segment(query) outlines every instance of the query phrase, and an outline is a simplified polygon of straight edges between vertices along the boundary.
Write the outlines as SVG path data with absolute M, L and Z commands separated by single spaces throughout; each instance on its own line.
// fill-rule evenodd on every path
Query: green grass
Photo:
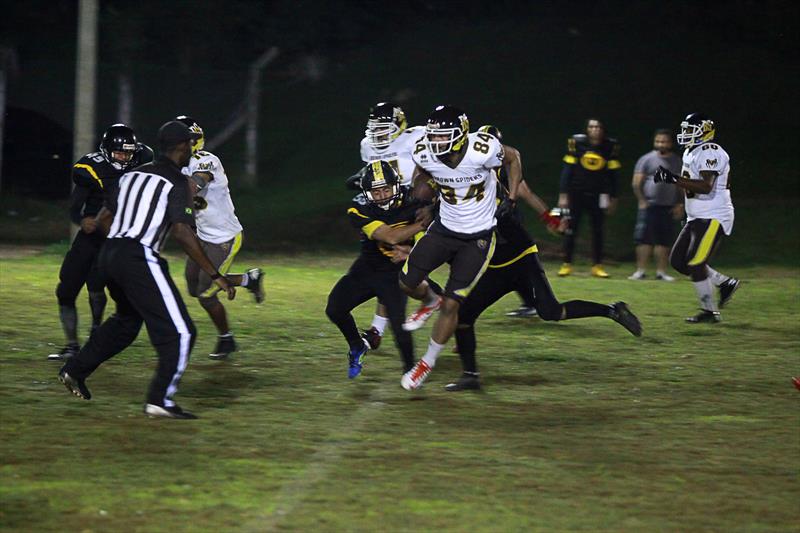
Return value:
M 800 494 L 800 396 L 788 379 L 799 372 L 800 271 L 783 267 L 737 267 L 731 270 L 745 282 L 719 325 L 690 327 L 681 321 L 696 306 L 690 283 L 627 282 L 632 266 L 611 267 L 612 280 L 590 280 L 582 266 L 574 278 L 550 280 L 561 299 L 627 300 L 643 321 L 646 333 L 638 340 L 610 321 L 594 319 L 555 324 L 504 318 L 503 313 L 517 304 L 513 294 L 487 311 L 477 324 L 479 360 L 486 390 L 479 393 L 445 393 L 441 386 L 460 372 L 449 347 L 421 392 L 407 393 L 399 387 L 400 360 L 390 340 L 368 357 L 363 376 L 347 381 L 344 341 L 323 314 L 327 292 L 352 259 L 343 255 L 245 257 L 240 266 L 265 264 L 268 295 L 266 305 L 256 306 L 245 292 L 227 306 L 242 351 L 228 363 L 205 358 L 215 341 L 209 321 L 195 301 L 188 304 L 201 333 L 177 400 L 202 418 L 188 422 L 145 419 L 140 410 L 155 361 L 144 333 L 129 349 L 102 366 L 88 382 L 95 399 L 85 403 L 68 394 L 55 378 L 58 365 L 44 360 L 62 341 L 53 292 L 61 257 L 51 249 L 34 256 L 1 260 L 0 391 L 0 527 L 5 531 L 372 531 L 397 530 L 510 531 L 797 531 Z M 371 302 L 356 310 L 358 322 L 366 327 L 373 311 Z M 418 353 L 426 344 L 428 328 L 414 335 Z M 173 276 L 179 279 L 181 260 L 172 258 Z M 82 293 L 81 318 L 89 313 Z

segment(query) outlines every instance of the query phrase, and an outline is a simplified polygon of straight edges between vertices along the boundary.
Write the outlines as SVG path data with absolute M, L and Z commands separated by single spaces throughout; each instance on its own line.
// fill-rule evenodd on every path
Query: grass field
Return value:
M 177 400 L 202 418 L 196 421 L 149 420 L 140 411 L 155 361 L 144 333 L 129 349 L 100 368 L 87 382 L 95 397 L 88 403 L 71 396 L 55 378 L 59 365 L 44 359 L 63 342 L 53 292 L 61 256 L 48 252 L 0 261 L 0 350 L 0 421 L 1 425 L 0 528 L 4 531 L 435 531 L 797 531 L 800 527 L 800 395 L 789 379 L 800 372 L 800 270 L 781 267 L 733 268 L 744 283 L 718 326 L 687 326 L 681 320 L 696 307 L 691 283 L 628 282 L 631 265 L 611 268 L 612 280 L 592 280 L 585 275 L 551 280 L 560 299 L 626 300 L 642 319 L 645 335 L 636 339 L 609 320 L 591 319 L 556 324 L 504 318 L 503 313 L 517 305 L 513 294 L 491 309 L 477 322 L 478 353 L 485 389 L 478 393 L 446 393 L 441 387 L 461 371 L 449 347 L 421 392 L 409 393 L 399 387 L 400 360 L 390 340 L 369 356 L 361 378 L 346 380 L 345 343 L 323 314 L 327 292 L 351 261 L 346 256 L 248 257 L 240 266 L 266 265 L 268 299 L 257 307 L 244 291 L 227 306 L 242 351 L 228 362 L 213 362 L 205 356 L 214 344 L 213 329 L 197 303 L 188 302 L 200 335 Z M 367 326 L 374 306 L 367 304 L 356 311 L 358 323 Z M 419 353 L 427 341 L 428 327 L 414 336 Z M 180 278 L 180 259 L 172 258 L 173 277 Z M 80 295 L 81 318 L 88 314 L 84 294 Z

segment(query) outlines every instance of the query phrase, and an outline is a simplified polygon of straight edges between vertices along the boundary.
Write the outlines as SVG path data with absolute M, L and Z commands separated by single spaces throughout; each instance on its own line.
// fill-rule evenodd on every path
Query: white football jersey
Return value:
M 492 229 L 496 223 L 495 219 L 497 180 L 495 169 L 502 166 L 504 153 L 502 146 L 494 136 L 484 133 L 470 133 L 467 138 L 464 157 L 455 168 L 451 168 L 430 153 L 424 139 L 415 145 L 414 162 L 430 174 L 438 185 L 440 198 L 439 220 L 446 229 L 463 234 L 473 234 Z
M 242 227 L 236 215 L 228 187 L 228 179 L 219 158 L 210 152 L 200 151 L 193 154 L 187 167 L 182 168 L 182 173 L 189 176 L 196 172 L 209 172 L 214 178 L 197 194 L 206 200 L 207 206 L 202 209 L 195 209 L 195 218 L 198 236 L 201 240 L 212 243 L 221 243 L 231 240 L 242 231 Z
M 692 193 L 686 190 L 686 198 L 685 207 L 687 215 L 687 220 L 700 219 L 715 219 L 719 221 L 726 235 L 731 235 L 734 219 L 734 209 L 731 199 L 729 185 L 730 160 L 727 152 L 714 142 L 708 142 L 691 149 L 685 149 L 682 160 L 682 177 L 692 180 L 702 180 L 700 171 L 714 171 L 718 174 L 712 190 L 707 194 Z
M 401 185 L 410 186 L 415 166 L 412 156 L 415 144 L 425 136 L 425 126 L 415 126 L 405 130 L 384 149 L 376 149 L 369 145 L 365 136 L 362 140 L 360 146 L 361 158 L 363 162 L 368 163 L 379 160 L 385 160 L 397 171 L 401 179 Z

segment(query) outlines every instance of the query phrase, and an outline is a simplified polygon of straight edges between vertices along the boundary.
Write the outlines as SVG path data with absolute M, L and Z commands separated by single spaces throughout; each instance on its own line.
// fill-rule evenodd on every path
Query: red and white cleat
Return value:
M 432 315 L 436 311 L 441 307 L 442 302 L 442 298 L 438 297 L 434 304 L 430 306 L 421 305 L 418 309 L 407 318 L 402 327 L 406 331 L 414 331 L 422 327 L 425 323 Z
M 406 390 L 414 390 L 420 388 L 432 369 L 425 361 L 420 359 L 411 370 L 405 373 L 401 379 L 401 385 Z
M 792 381 L 795 387 L 799 390 L 800 390 L 800 377 L 794 377 L 793 376 Z

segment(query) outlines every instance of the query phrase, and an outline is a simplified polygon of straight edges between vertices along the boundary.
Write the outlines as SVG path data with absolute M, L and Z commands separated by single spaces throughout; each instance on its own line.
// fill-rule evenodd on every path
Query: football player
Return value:
M 360 181 L 362 193 L 354 198 L 348 213 L 349 220 L 361 233 L 361 252 L 346 274 L 334 286 L 328 298 L 326 313 L 329 319 L 339 328 L 349 345 L 348 358 L 348 376 L 351 380 L 360 374 L 367 350 L 373 347 L 359 333 L 351 312 L 354 308 L 376 296 L 385 306 L 387 314 L 402 360 L 404 373 L 410 371 L 414 363 L 411 334 L 403 329 L 406 298 L 397 281 L 397 274 L 406 256 L 403 250 L 407 248 L 416 234 L 425 230 L 428 220 L 416 221 L 417 205 L 411 201 L 409 188 L 401 185 L 399 175 L 388 161 L 374 161 L 369 164 Z
M 592 251 L 593 265 L 591 269 L 591 276 L 608 279 L 609 275 L 602 266 L 604 221 L 606 212 L 612 213 L 616 206 L 617 171 L 621 166 L 619 159 L 619 145 L 616 140 L 607 137 L 605 125 L 597 118 L 589 118 L 586 123 L 586 133 L 574 135 L 568 139 L 568 150 L 563 159 L 558 207 L 570 209 L 569 225 L 564 235 L 564 262 L 558 272 L 559 277 L 572 274 L 572 263 L 577 232 L 583 212 L 587 212 L 591 218 L 592 232 Z
M 252 293 L 257 303 L 261 303 L 264 297 L 263 284 L 263 270 L 254 267 L 243 274 L 230 274 L 229 270 L 242 244 L 243 229 L 235 213 L 228 185 L 229 181 L 221 162 L 216 155 L 204 150 L 204 131 L 193 118 L 183 115 L 175 118 L 200 136 L 193 146 L 189 164 L 181 170 L 188 177 L 194 200 L 196 232 L 205 253 L 220 273 L 228 279 L 231 284 L 244 287 Z M 215 349 L 208 357 L 214 359 L 225 359 L 238 349 L 233 334 L 230 330 L 225 309 L 217 295 L 219 288 L 194 260 L 187 258 L 185 273 L 189 295 L 196 297 L 211 319 L 219 333 Z
M 670 262 L 674 269 L 691 278 L 700 302 L 700 313 L 685 319 L 690 323 L 715 323 L 721 320 L 719 309 L 729 302 L 741 282 L 737 279 L 720 273 L 709 266 L 708 262 L 724 235 L 731 235 L 734 219 L 734 208 L 731 200 L 729 179 L 730 161 L 728 154 L 715 140 L 715 123 L 708 117 L 699 113 L 691 113 L 681 123 L 681 131 L 677 136 L 677 143 L 685 147 L 682 159 L 682 175 L 678 176 L 660 165 L 654 176 L 654 182 L 673 183 L 684 190 L 687 222 L 673 245 L 670 255 Z M 715 303 L 713 291 L 715 285 L 719 290 L 719 300 Z
M 98 151 L 84 155 L 74 165 L 72 171 L 73 187 L 69 212 L 71 221 L 80 227 L 62 263 L 59 274 L 59 282 L 56 291 L 59 307 L 59 316 L 67 342 L 61 352 L 48 355 L 49 360 L 67 359 L 78 353 L 80 349 L 77 337 L 78 316 L 75 304 L 77 295 L 86 283 L 92 317 L 91 331 L 100 325 L 107 300 L 103 285 L 93 264 L 106 237 L 97 227 L 95 217 L 102 207 L 105 196 L 115 196 L 119 178 L 129 169 L 153 160 L 153 150 L 137 140 L 134 130 L 122 123 L 111 125 L 104 133 Z
M 407 119 L 401 107 L 391 102 L 380 102 L 370 109 L 365 132 L 360 144 L 360 153 L 362 161 L 367 164 L 362 171 L 367 171 L 371 162 L 383 160 L 390 164 L 400 178 L 400 185 L 410 188 L 415 164 L 412 157 L 415 144 L 423 138 L 425 131 L 424 126 L 408 127 Z M 368 342 L 372 349 L 377 349 L 389 320 L 384 306 L 379 300 L 370 328 L 364 331 L 362 335 Z M 409 319 L 424 322 L 439 308 L 441 301 L 441 288 L 429 280 L 428 290 L 424 296 L 422 305 Z M 357 180 L 353 179 L 352 186 L 358 187 Z M 355 175 L 359 180 L 362 173 Z
M 407 294 L 418 297 L 417 292 L 425 288 L 423 282 L 429 273 L 446 263 L 450 263 L 450 270 L 439 315 L 433 329 L 426 353 L 401 380 L 401 385 L 408 390 L 419 388 L 433 368 L 439 354 L 456 329 L 459 306 L 467 297 L 487 268 L 495 248 L 495 209 L 508 210 L 516 200 L 517 189 L 521 178 L 520 160 L 516 151 L 510 152 L 511 157 L 505 158 L 506 149 L 493 135 L 481 132 L 469 133 L 469 119 L 461 109 L 441 104 L 428 117 L 424 140 L 416 144 L 413 155 L 416 165 L 414 182 L 434 180 L 438 190 L 439 208 L 436 218 L 426 233 L 416 244 L 409 255 L 400 275 L 400 282 Z M 497 183 L 495 169 L 505 166 L 509 182 L 509 198 L 498 208 L 495 201 Z
M 548 321 L 557 321 L 591 317 L 604 317 L 614 320 L 635 336 L 640 336 L 642 331 L 640 322 L 623 301 L 608 305 L 582 300 L 559 302 L 555 296 L 539 259 L 537 245 L 513 211 L 498 214 L 497 221 L 498 243 L 487 270 L 459 309 L 458 324 L 455 334 L 459 355 L 462 361 L 463 373 L 459 379 L 445 387 L 448 392 L 481 388 L 475 356 L 476 346 L 474 324 L 483 311 L 506 294 L 521 287 L 532 287 L 533 305 L 542 319 Z M 500 200 L 505 194 L 505 189 L 500 187 Z

